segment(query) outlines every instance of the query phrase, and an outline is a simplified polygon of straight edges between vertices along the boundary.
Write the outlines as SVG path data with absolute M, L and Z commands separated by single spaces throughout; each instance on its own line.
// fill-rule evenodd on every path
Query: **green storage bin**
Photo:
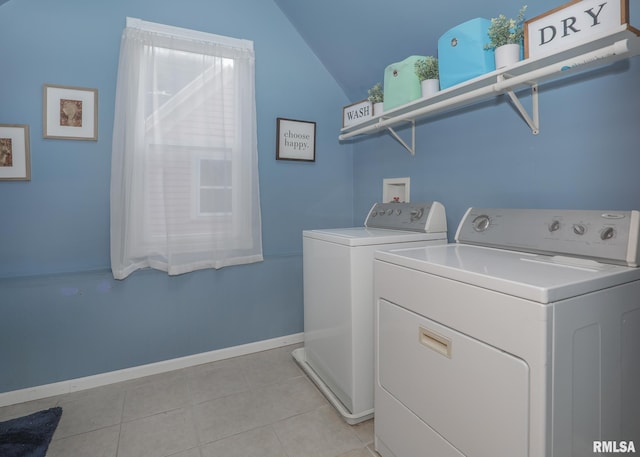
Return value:
M 393 63 L 385 68 L 384 79 L 384 110 L 386 111 L 405 104 L 417 99 L 421 98 L 421 88 L 420 81 L 415 72 L 415 62 L 420 59 L 424 59 L 424 56 L 410 56 L 400 62 Z

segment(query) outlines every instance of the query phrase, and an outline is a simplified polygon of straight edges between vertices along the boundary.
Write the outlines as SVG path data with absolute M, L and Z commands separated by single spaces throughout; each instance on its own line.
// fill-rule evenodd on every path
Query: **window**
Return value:
M 204 268 L 215 268 L 262 260 L 261 231 L 258 184 L 253 43 L 246 41 L 150 23 L 129 18 L 122 38 L 118 74 L 114 126 L 111 189 L 111 258 L 114 277 L 121 280 L 139 268 L 152 267 L 177 275 Z
M 232 167 L 232 161 L 221 158 L 219 159 L 207 158 L 199 158 L 196 163 L 197 169 L 194 173 L 199 177 L 196 190 L 195 202 L 197 217 L 207 217 L 229 218 L 233 213 L 233 205 L 232 203 L 233 191 L 231 175 Z

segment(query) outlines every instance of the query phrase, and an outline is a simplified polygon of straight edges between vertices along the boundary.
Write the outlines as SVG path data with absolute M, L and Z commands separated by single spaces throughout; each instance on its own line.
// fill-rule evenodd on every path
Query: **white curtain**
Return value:
M 213 268 L 262 261 L 255 99 L 255 60 L 252 42 L 156 24 L 129 18 L 122 36 L 117 83 L 112 154 L 111 197 L 111 263 L 114 277 L 121 280 L 137 269 L 149 267 L 166 271 L 171 275 L 207 268 Z

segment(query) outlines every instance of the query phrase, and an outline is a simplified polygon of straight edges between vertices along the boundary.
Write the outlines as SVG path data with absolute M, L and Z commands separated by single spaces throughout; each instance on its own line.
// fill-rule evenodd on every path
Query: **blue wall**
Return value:
M 540 135 L 534 135 L 505 96 L 458 112 L 421 123 L 416 129 L 416 153 L 413 157 L 389 135 L 381 134 L 354 142 L 354 216 L 356 220 L 364 215 L 373 201 L 382 197 L 382 178 L 411 177 L 411 200 L 439 200 L 446 206 L 450 240 L 466 209 L 471 206 L 492 207 L 602 209 L 640 209 L 640 57 L 635 57 L 606 68 L 564 80 L 541 85 L 539 95 Z M 523 103 L 530 110 L 530 97 L 525 91 Z M 399 134 L 409 139 L 406 129 Z
M 301 230 L 353 224 L 352 145 L 338 143 L 337 134 L 341 126 L 340 107 L 348 104 L 348 99 L 273 2 L 260 0 L 176 1 L 136 0 L 89 2 L 82 0 L 11 0 L 0 7 L 0 59 L 2 70 L 0 82 L 0 123 L 30 125 L 32 181 L 28 182 L 0 182 L 0 362 L 0 393 L 296 333 L 303 332 Z M 120 39 L 126 16 L 255 41 L 258 136 L 264 263 L 202 271 L 175 277 L 151 270 L 138 272 L 122 282 L 113 280 L 109 270 L 109 191 L 114 100 Z M 44 83 L 95 88 L 99 90 L 99 138 L 98 142 L 42 139 L 42 87 Z M 277 117 L 317 121 L 316 163 L 275 161 L 275 130 Z
M 640 124 L 640 60 L 639 56 L 599 71 L 540 86 L 540 134 L 535 137 L 504 97 L 417 125 L 416 156 L 411 156 L 389 135 L 381 134 L 339 144 L 340 108 L 350 102 L 273 2 L 261 0 L 174 1 L 132 0 L 89 2 L 83 0 L 10 0 L 0 6 L 0 123 L 31 125 L 32 182 L 0 182 L 0 393 L 295 333 L 303 331 L 301 237 L 302 229 L 360 224 L 371 204 L 381 199 L 383 178 L 411 176 L 411 200 L 440 200 L 447 208 L 450 239 L 467 206 L 640 209 Z M 124 281 L 113 281 L 109 269 L 109 188 L 114 95 L 120 37 L 127 16 L 255 41 L 259 155 L 265 261 L 257 264 L 197 272 L 173 278 L 152 270 L 137 272 Z M 46 83 L 99 89 L 99 140 L 95 142 L 42 139 L 42 85 Z M 317 160 L 314 164 L 275 161 L 275 117 L 317 121 Z M 532 6 L 532 15 L 558 6 L 558 0 L 541 0 Z

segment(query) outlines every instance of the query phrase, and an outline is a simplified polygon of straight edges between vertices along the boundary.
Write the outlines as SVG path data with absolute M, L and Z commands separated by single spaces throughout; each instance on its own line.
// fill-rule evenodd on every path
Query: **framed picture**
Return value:
M 98 130 L 98 93 L 97 89 L 62 86 L 45 84 L 43 96 L 43 138 L 86 140 L 97 140 Z
M 276 156 L 276 160 L 293 160 L 315 162 L 315 148 L 316 122 L 304 121 L 281 118 L 277 118 L 277 133 Z
M 0 181 L 13 181 L 22 180 L 27 181 L 31 180 L 30 173 L 29 127 L 30 126 L 17 124 L 0 124 Z

